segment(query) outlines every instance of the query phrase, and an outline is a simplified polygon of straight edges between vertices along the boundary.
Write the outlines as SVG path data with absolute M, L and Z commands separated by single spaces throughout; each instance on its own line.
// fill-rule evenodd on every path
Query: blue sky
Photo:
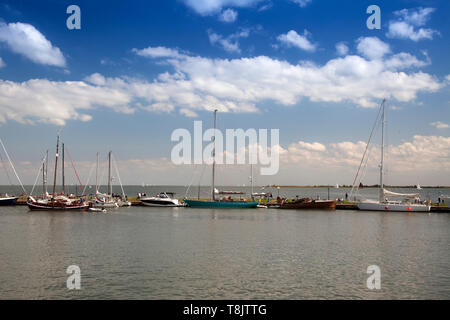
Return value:
M 261 183 L 305 184 L 320 183 L 351 183 L 361 153 L 362 141 L 366 141 L 382 97 L 388 97 L 388 142 L 392 147 L 392 183 L 449 184 L 450 133 L 450 80 L 449 1 L 427 0 L 365 1 L 235 0 L 117 1 L 17 1 L 2 1 L 0 6 L 0 134 L 27 182 L 32 182 L 44 150 L 54 148 L 55 133 L 62 127 L 62 136 L 82 173 L 86 176 L 97 152 L 114 150 L 121 162 L 122 179 L 127 183 L 187 184 L 194 170 L 189 167 L 172 167 L 167 159 L 174 144 L 170 140 L 171 131 L 178 128 L 192 129 L 194 120 L 204 120 L 206 125 L 211 123 L 211 109 L 219 108 L 219 128 L 280 128 L 281 168 L 277 176 L 260 178 Z M 69 30 L 66 26 L 66 7 L 76 3 L 81 9 L 81 30 Z M 375 3 L 381 8 L 381 30 L 368 30 L 366 8 Z M 224 178 L 223 183 L 243 185 L 242 168 Z M 376 182 L 376 175 L 369 172 L 368 182 Z

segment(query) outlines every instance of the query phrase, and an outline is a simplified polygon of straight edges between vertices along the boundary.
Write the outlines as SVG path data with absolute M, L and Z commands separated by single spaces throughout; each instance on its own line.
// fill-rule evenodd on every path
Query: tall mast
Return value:
M 45 195 L 46 190 L 45 189 L 45 183 L 46 179 L 45 174 L 45 161 L 43 161 L 42 164 L 42 180 L 43 178 L 42 183 L 43 181 L 42 190 L 43 194 Z M 44 160 L 46 160 L 45 158 Z
M 384 133 L 385 127 L 385 99 L 383 99 L 382 106 L 382 123 L 381 144 L 381 153 L 380 174 L 380 181 L 379 200 L 380 202 L 384 202 L 384 188 L 383 181 L 384 169 L 383 171 L 384 163 L 384 137 L 385 131 Z
M 96 157 L 96 161 L 97 159 L 96 164 L 96 195 L 98 192 L 98 175 L 99 159 L 99 154 L 97 151 Z
M 251 198 L 253 199 L 254 188 L 253 175 L 253 164 L 249 165 L 251 166 L 251 174 L 250 178 L 251 182 Z
M 212 173 L 211 195 L 211 200 L 214 201 L 215 201 L 215 160 L 216 162 L 215 155 L 215 149 L 216 131 L 216 116 L 218 109 L 214 110 L 214 129 L 213 146 L 213 150 L 212 154 L 213 158 Z
M 111 150 L 108 155 L 108 194 L 111 195 L 112 193 L 111 175 L 111 152 L 112 154 Z
M 45 172 L 45 178 L 44 182 L 45 188 L 45 194 L 49 191 L 47 190 L 48 176 L 48 149 L 46 152 Z
M 56 192 L 56 187 L 57 169 L 58 159 L 59 153 L 58 155 L 59 149 L 59 135 L 58 133 L 57 140 L 56 150 L 55 165 L 54 176 L 53 193 L 53 197 L 55 196 Z
M 64 143 L 62 143 L 62 192 L 64 195 L 65 191 L 65 159 L 65 152 Z

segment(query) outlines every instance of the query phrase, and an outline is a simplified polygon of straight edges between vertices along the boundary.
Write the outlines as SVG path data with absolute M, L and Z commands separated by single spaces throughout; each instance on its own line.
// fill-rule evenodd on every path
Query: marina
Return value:
M 128 207 L 102 212 L 67 212 L 29 211 L 25 205 L 0 208 L 0 253 L 2 257 L 0 272 L 3 299 L 168 299 L 298 299 L 449 299 L 450 278 L 448 272 L 450 258 L 448 249 L 450 221 L 450 214 L 362 212 L 351 210 L 319 210 L 239 209 Z M 368 290 L 365 286 L 367 276 L 366 267 L 375 263 L 382 268 L 382 290 Z M 69 264 L 79 265 L 82 275 L 81 290 L 67 290 L 65 285 L 67 278 L 66 269 Z M 131 192 L 134 188 L 123 186 Z

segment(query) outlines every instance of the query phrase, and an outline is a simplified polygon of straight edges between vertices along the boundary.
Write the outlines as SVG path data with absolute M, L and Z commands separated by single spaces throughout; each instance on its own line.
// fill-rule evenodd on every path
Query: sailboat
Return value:
M 382 124 L 381 141 L 381 159 L 379 167 L 380 168 L 379 199 L 377 200 L 370 200 L 360 201 L 356 203 L 357 207 L 361 210 L 370 211 L 390 211 L 411 212 L 420 211 L 427 212 L 431 210 L 429 205 L 420 203 L 419 194 L 415 193 L 411 194 L 405 194 L 393 192 L 385 189 L 383 184 L 384 174 L 384 152 L 385 106 L 386 101 L 384 98 L 381 105 L 381 119 Z M 401 197 L 403 200 L 395 201 L 389 200 L 388 197 Z
M 9 195 L 6 192 L 4 195 L 0 194 L 0 206 L 16 205 L 18 197 Z M 26 190 L 25 190 L 19 177 L 11 160 L 4 144 L 2 140 L 0 138 L 0 142 L 11 167 L 25 194 L 26 194 Z M 3 165 L 3 159 L 1 159 L 2 161 L 2 167 Z M 5 166 L 5 170 L 6 172 L 6 168 Z
M 217 110 L 214 110 L 214 146 L 212 154 L 213 157 L 212 172 L 211 197 L 210 200 L 202 200 L 184 199 L 184 201 L 188 207 L 207 208 L 256 208 L 259 202 L 242 200 L 240 199 L 236 200 L 231 198 L 231 194 L 237 194 L 234 192 L 219 192 L 215 187 L 215 163 L 216 165 L 215 156 L 215 146 L 216 124 Z M 216 199 L 216 194 L 230 194 L 220 199 Z
M 98 181 L 97 183 L 98 172 L 99 154 L 97 153 L 96 177 L 96 195 L 94 200 L 92 203 L 92 207 L 97 208 L 118 208 L 119 206 L 117 202 L 113 199 L 112 194 L 112 189 L 111 162 L 111 150 L 108 154 L 108 193 L 106 194 L 100 193 L 98 189 Z
M 59 140 L 60 142 L 59 135 L 57 137 L 56 152 L 55 167 L 54 176 L 53 193 L 51 194 L 46 193 L 41 199 L 36 199 L 31 195 L 28 197 L 27 204 L 30 210 L 68 210 L 72 211 L 79 210 L 84 210 L 88 208 L 89 204 L 82 199 L 71 199 L 64 194 L 64 183 L 65 185 L 64 176 L 64 143 L 62 148 L 63 162 L 62 167 L 63 185 L 63 189 L 60 194 L 56 194 L 56 186 L 58 166 L 59 150 Z
M 122 191 L 122 198 L 114 198 L 112 191 L 112 183 L 113 179 L 112 174 L 112 157 L 113 159 L 112 150 L 108 154 L 108 184 L 107 188 L 108 190 L 106 194 L 99 192 L 98 187 L 97 177 L 98 167 L 98 152 L 97 155 L 96 182 L 96 197 L 93 202 L 93 207 L 100 208 L 114 208 L 126 206 L 131 206 L 131 202 L 126 200 L 126 196 L 118 173 L 118 169 L 116 164 L 114 161 L 114 165 L 116 169 L 117 176 L 119 177 L 119 181 Z

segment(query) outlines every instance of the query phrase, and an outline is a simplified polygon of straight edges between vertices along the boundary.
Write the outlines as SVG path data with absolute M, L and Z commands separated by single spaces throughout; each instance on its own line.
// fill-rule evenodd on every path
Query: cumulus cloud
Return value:
M 66 67 L 66 62 L 62 53 L 58 47 L 53 46 L 49 40 L 33 26 L 29 24 L 19 22 L 6 24 L 7 23 L 0 22 L 0 41 L 6 43 L 13 52 L 20 54 L 36 63 L 53 66 L 62 67 Z
M 398 70 L 399 69 L 405 69 L 414 67 L 418 68 L 426 66 L 430 64 L 431 64 L 431 62 L 427 54 L 425 52 L 426 61 L 420 60 L 416 57 L 408 53 L 402 52 L 397 54 L 393 55 L 388 59 L 385 62 L 387 68 L 392 69 Z
M 348 46 L 343 42 L 340 42 L 336 44 L 336 51 L 338 55 L 343 56 L 347 55 L 349 50 Z
M 449 125 L 440 121 L 438 121 L 430 123 L 430 125 L 438 129 L 446 129 L 450 127 Z
M 436 10 L 433 8 L 424 8 L 421 7 L 413 9 L 404 9 L 394 12 L 394 15 L 398 18 L 395 20 L 390 20 L 388 30 L 386 36 L 391 38 L 408 39 L 415 41 L 419 41 L 425 39 L 433 39 L 433 36 L 439 33 L 437 31 L 429 28 L 420 28 L 426 24 L 430 17 L 431 13 Z
M 196 12 L 201 15 L 209 15 L 214 14 L 221 11 L 225 7 L 250 7 L 256 4 L 262 0 L 183 0 L 185 4 Z
M 297 4 L 301 7 L 306 7 L 310 2 L 311 4 L 312 0 L 291 0 L 291 2 L 293 2 Z
M 22 123 L 30 123 L 39 122 L 50 123 L 58 125 L 63 125 L 69 120 L 76 120 L 87 121 L 91 120 L 91 116 L 83 112 L 100 105 L 104 107 L 110 108 L 117 112 L 133 112 L 127 105 L 130 101 L 129 95 L 125 92 L 113 88 L 101 87 L 90 85 L 82 81 L 71 81 L 61 82 L 51 81 L 44 79 L 34 79 L 23 82 L 17 82 L 0 80 L 0 123 L 4 123 L 8 120 L 13 120 Z
M 247 38 L 250 33 L 250 29 L 243 29 L 226 37 L 219 34 L 212 31 L 213 30 L 208 30 L 208 34 L 209 40 L 212 45 L 218 45 L 226 51 L 230 53 L 241 53 L 239 42 L 239 38 Z
M 390 48 L 388 44 L 382 41 L 376 37 L 360 37 L 357 41 L 357 51 L 362 55 L 367 58 L 372 60 L 377 59 L 381 59 L 382 57 L 390 52 Z
M 139 49 L 139 50 L 135 48 L 132 49 L 133 52 L 140 56 L 152 58 L 180 58 L 184 55 L 180 53 L 179 52 L 179 51 L 175 49 L 166 48 L 166 47 L 159 46 L 157 47 L 148 47 L 143 49 Z
M 428 136 L 414 135 L 412 141 L 403 142 L 397 145 L 391 145 L 387 146 L 387 159 L 389 168 L 391 173 L 402 173 L 415 172 L 416 174 L 411 178 L 417 178 L 417 174 L 421 172 L 425 172 L 433 168 L 437 171 L 443 170 L 450 171 L 450 137 L 438 136 Z M 356 169 L 359 165 L 366 146 L 366 142 L 360 141 L 356 142 L 348 141 L 344 141 L 335 143 L 323 144 L 316 142 L 309 143 L 303 141 L 299 141 L 290 145 L 280 151 L 280 161 L 288 165 L 301 166 L 312 168 L 324 167 L 328 168 L 347 168 L 356 173 Z M 372 146 L 369 152 L 368 168 L 377 170 L 380 159 L 380 151 L 379 146 Z M 376 174 L 374 177 L 376 183 Z
M 282 34 L 277 37 L 277 40 L 281 42 L 283 44 L 289 47 L 296 47 L 305 51 L 312 52 L 316 51 L 316 44 L 311 43 L 309 39 L 308 39 L 311 35 L 305 28 L 303 35 L 299 35 L 295 30 L 291 30 L 285 34 Z
M 223 21 L 224 22 L 231 23 L 235 21 L 236 21 L 238 15 L 237 11 L 236 11 L 232 9 L 225 9 L 219 16 L 219 20 Z
M 91 119 L 90 110 L 101 107 L 124 113 L 131 113 L 137 110 L 146 110 L 152 112 L 178 112 L 189 117 L 196 117 L 200 111 L 217 109 L 221 112 L 248 113 L 258 112 L 258 103 L 269 102 L 279 106 L 290 106 L 296 104 L 303 99 L 308 99 L 313 102 L 327 102 L 331 103 L 348 102 L 364 107 L 375 107 L 383 97 L 401 102 L 413 101 L 419 92 L 435 92 L 448 83 L 446 80 L 440 81 L 432 75 L 419 71 L 412 71 L 411 67 L 419 67 L 424 64 L 414 56 L 402 53 L 391 55 L 377 54 L 380 58 L 372 60 L 356 55 L 349 55 L 332 59 L 322 65 L 302 62 L 295 64 L 265 56 L 258 56 L 250 58 L 218 59 L 183 54 L 175 49 L 151 46 L 141 50 L 135 49 L 135 53 L 158 63 L 163 61 L 169 70 L 160 74 L 152 80 L 137 79 L 129 77 L 107 77 L 98 73 L 91 74 L 82 81 L 51 81 L 44 79 L 32 79 L 24 82 L 0 81 L 0 123 L 11 120 L 27 123 L 38 121 L 62 125 L 69 120 L 87 121 Z

